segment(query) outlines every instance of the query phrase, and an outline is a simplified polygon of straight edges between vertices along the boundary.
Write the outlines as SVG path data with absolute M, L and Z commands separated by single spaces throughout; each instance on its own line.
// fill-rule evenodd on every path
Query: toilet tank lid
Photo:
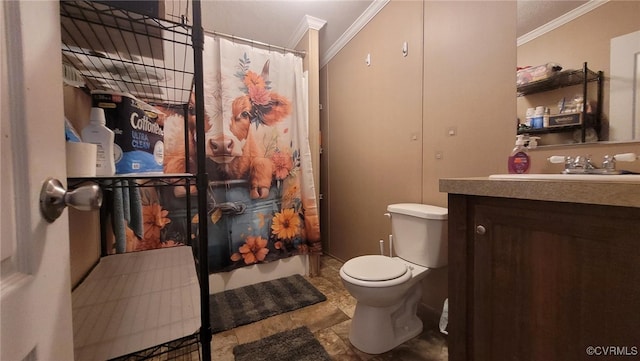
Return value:
M 448 216 L 448 209 L 446 208 L 431 205 L 412 203 L 400 203 L 398 204 L 392 204 L 387 206 L 387 211 L 391 213 L 402 214 L 417 217 L 428 219 L 443 220 L 447 220 Z

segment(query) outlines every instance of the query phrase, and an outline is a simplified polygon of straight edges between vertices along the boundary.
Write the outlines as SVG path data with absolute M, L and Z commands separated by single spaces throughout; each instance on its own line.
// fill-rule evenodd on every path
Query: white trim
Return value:
M 310 29 L 316 30 L 320 30 L 327 22 L 328 21 L 318 18 L 308 15 L 306 15 L 306 20 Z
M 610 39 L 610 66 L 609 77 L 610 81 L 609 92 L 610 96 L 609 111 L 609 140 L 628 140 L 631 134 L 631 140 L 640 140 L 640 130 L 637 126 L 640 122 L 640 31 L 636 31 Z
M 517 38 L 517 46 L 522 45 L 559 27 L 591 11 L 608 2 L 610 0 L 591 0 L 586 3 L 567 13 L 533 30 L 532 31 Z
M 391 0 L 374 0 L 371 4 L 345 32 L 341 36 L 335 43 L 331 45 L 325 54 L 323 54 L 320 60 L 320 66 L 321 68 L 329 62 L 352 38 L 387 4 Z
M 291 48 L 295 48 L 296 46 L 302 39 L 309 29 L 320 30 L 328 21 L 319 18 L 308 15 L 305 15 L 292 35 L 288 43 L 287 47 Z

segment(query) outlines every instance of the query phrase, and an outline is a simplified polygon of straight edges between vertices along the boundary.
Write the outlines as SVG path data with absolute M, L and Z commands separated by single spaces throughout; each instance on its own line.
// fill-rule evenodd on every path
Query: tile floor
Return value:
M 261 321 L 219 333 L 213 335 L 212 348 L 212 359 L 218 361 L 233 361 L 232 348 L 238 344 L 251 342 L 276 333 L 306 325 L 316 336 L 319 341 L 335 361 L 380 361 L 384 360 L 403 361 L 445 361 L 449 358 L 446 337 L 437 330 L 437 325 L 430 325 L 425 323 L 424 331 L 417 337 L 405 343 L 393 350 L 380 355 L 370 355 L 353 348 L 348 339 L 348 333 L 356 302 L 344 288 L 340 279 L 339 272 L 342 263 L 329 256 L 322 256 L 321 261 L 321 277 L 307 278 L 313 285 L 326 295 L 327 301 L 297 310 L 265 319 Z

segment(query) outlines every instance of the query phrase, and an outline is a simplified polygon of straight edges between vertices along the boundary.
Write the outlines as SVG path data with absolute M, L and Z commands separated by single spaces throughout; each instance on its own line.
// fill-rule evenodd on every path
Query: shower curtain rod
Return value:
M 209 35 L 223 37 L 229 39 L 233 41 L 239 41 L 253 45 L 262 47 L 266 48 L 270 50 L 272 49 L 287 52 L 289 52 L 304 58 L 306 56 L 306 52 L 302 51 L 269 44 L 245 38 L 239 37 L 232 35 L 218 32 L 209 30 L 204 30 L 204 33 Z

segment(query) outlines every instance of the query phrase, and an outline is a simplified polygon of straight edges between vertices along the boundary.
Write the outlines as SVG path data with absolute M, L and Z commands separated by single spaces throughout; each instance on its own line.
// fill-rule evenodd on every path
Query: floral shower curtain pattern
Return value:
M 213 37 L 205 37 L 204 57 L 204 84 L 205 110 L 208 126 L 206 138 L 207 171 L 209 175 L 208 214 L 210 272 L 220 272 L 258 263 L 264 263 L 295 255 L 321 252 L 319 222 L 308 139 L 308 121 L 306 83 L 302 68 L 302 59 L 290 53 L 273 52 Z

